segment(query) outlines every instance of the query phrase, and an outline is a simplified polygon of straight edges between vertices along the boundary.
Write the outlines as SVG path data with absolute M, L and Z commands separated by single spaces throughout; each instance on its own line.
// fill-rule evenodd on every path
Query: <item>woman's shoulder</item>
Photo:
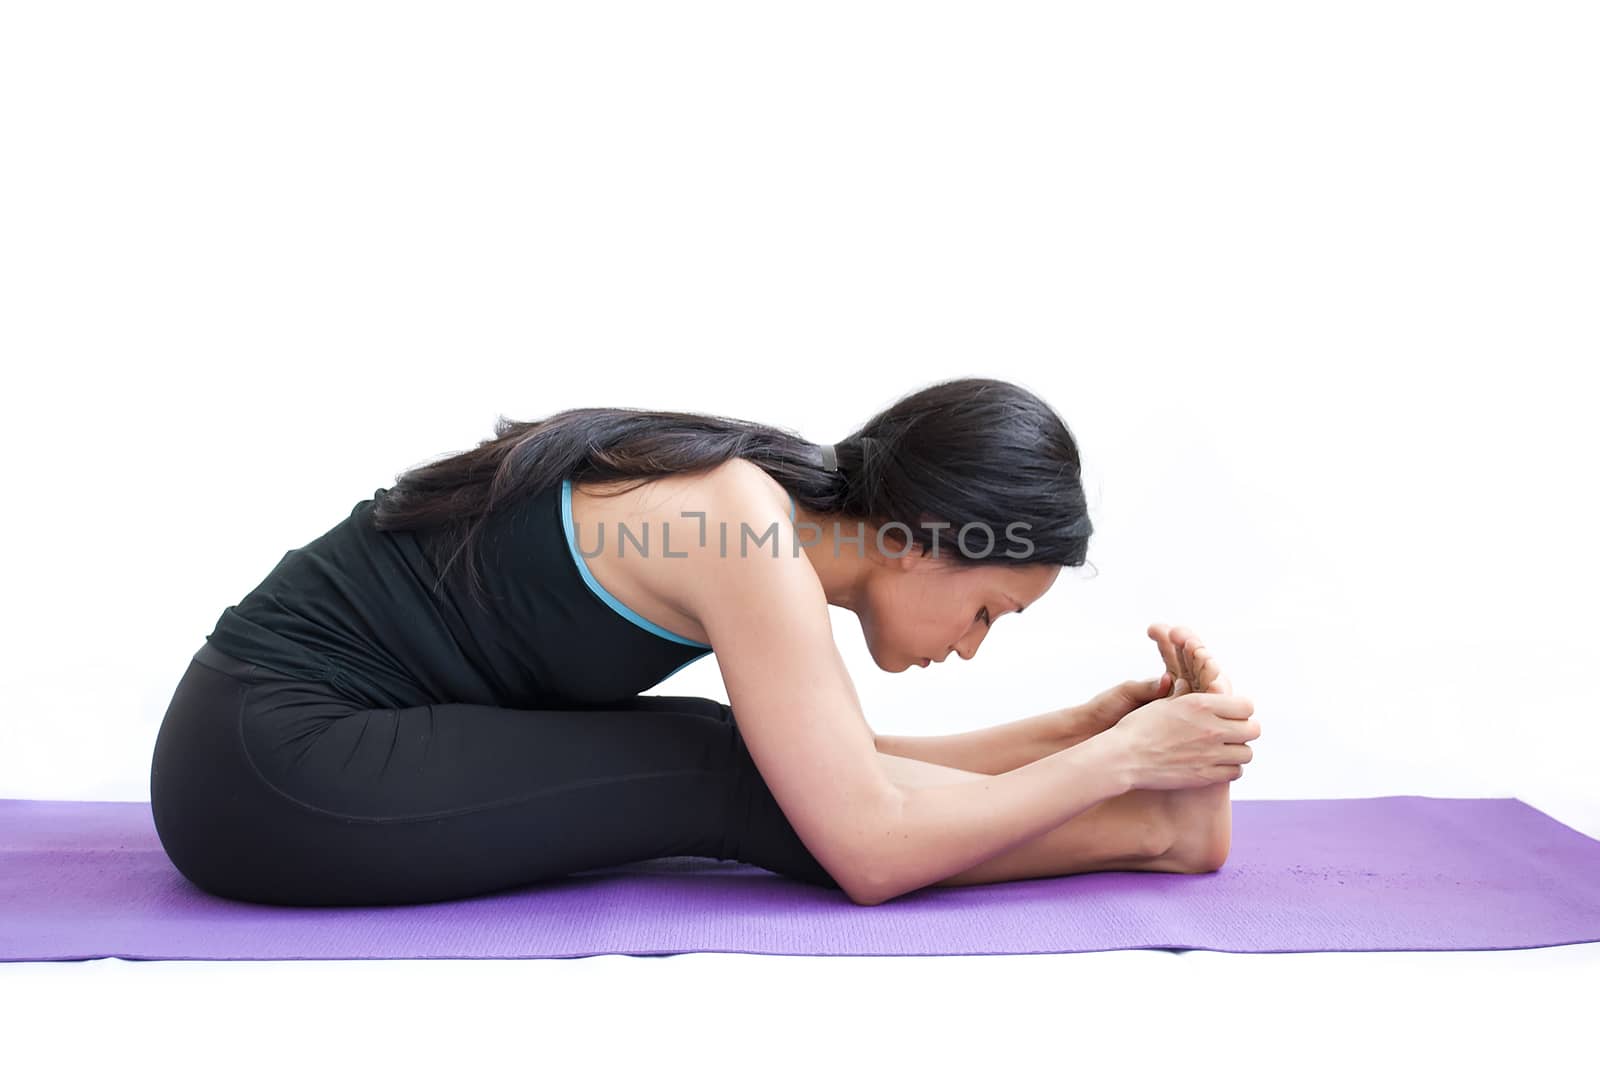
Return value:
M 715 494 L 722 500 L 732 503 L 749 502 L 747 495 L 777 505 L 787 516 L 790 495 L 778 481 L 758 465 L 744 458 L 733 458 L 711 470 L 707 475 Z
M 593 495 L 609 502 L 608 514 L 623 512 L 638 516 L 651 516 L 663 511 L 673 514 L 711 510 L 743 514 L 769 504 L 789 517 L 791 497 L 785 488 L 760 466 L 746 459 L 735 457 L 703 471 L 670 474 L 642 480 L 635 478 L 601 482 L 571 482 L 573 492 Z
M 568 510 L 592 576 L 621 601 L 650 620 L 698 642 L 709 642 L 694 606 L 712 587 L 730 597 L 748 569 L 728 569 L 730 561 L 788 557 L 781 550 L 790 544 L 782 526 L 791 523 L 788 491 L 757 465 L 742 459 L 733 459 L 705 471 L 604 484 L 574 484 Z

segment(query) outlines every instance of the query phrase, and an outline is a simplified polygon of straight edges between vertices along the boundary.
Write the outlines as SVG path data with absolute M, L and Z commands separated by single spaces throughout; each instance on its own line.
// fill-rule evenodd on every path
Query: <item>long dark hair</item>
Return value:
M 709 470 L 735 457 L 760 466 L 808 510 L 879 525 L 905 524 L 923 554 L 936 542 L 940 558 L 960 563 L 1083 565 L 1093 527 L 1088 517 L 1076 441 L 1059 415 L 1034 393 L 1003 380 L 969 377 L 942 381 L 903 397 L 836 444 L 838 471 L 825 469 L 818 445 L 790 430 L 761 423 L 699 413 L 621 408 L 572 408 L 531 423 L 499 417 L 495 436 L 466 451 L 412 468 L 376 501 L 372 515 L 379 530 L 432 529 L 451 552 L 440 567 L 441 578 L 457 560 L 464 562 L 475 593 L 483 589 L 473 550 L 482 520 L 493 510 L 561 483 L 638 480 L 608 493 L 620 493 L 664 475 Z M 994 539 L 956 540 L 964 524 L 986 524 Z M 1029 548 L 1005 537 L 1019 521 Z

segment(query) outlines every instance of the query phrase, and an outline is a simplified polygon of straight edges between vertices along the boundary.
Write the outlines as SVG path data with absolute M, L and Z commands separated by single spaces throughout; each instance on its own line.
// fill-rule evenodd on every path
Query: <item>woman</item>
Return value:
M 1083 565 L 1090 532 L 1075 441 L 1056 412 L 1028 391 L 1001 381 L 968 377 L 912 393 L 834 446 L 822 447 L 771 426 L 698 414 L 574 408 L 533 424 L 500 420 L 495 439 L 405 473 L 316 540 L 285 555 L 259 586 L 223 613 L 178 685 L 154 747 L 150 788 L 156 829 L 172 862 L 192 883 L 221 897 L 286 905 L 378 905 L 458 899 L 637 860 L 684 854 L 745 862 L 873 904 L 927 884 L 954 885 L 1110 869 L 1193 871 L 1221 865 L 1228 841 L 1228 784 L 1249 757 L 1249 701 L 1233 696 L 1192 637 L 1151 626 L 1169 670 L 1155 681 L 1121 684 L 1084 704 L 975 732 L 936 738 L 874 736 L 831 637 L 829 604 L 855 612 L 877 666 L 892 672 L 976 653 L 995 621 L 1042 598 L 1063 566 Z M 714 650 L 731 700 L 638 694 Z

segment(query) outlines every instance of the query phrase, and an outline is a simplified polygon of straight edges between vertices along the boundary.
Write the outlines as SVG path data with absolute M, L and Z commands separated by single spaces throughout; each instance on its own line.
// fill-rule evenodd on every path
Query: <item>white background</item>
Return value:
M 13 4 L 0 9 L 0 334 L 5 363 L 6 698 L 0 717 L 0 798 L 148 800 L 149 753 L 176 680 L 223 608 L 405 468 L 487 439 L 499 414 L 529 420 L 578 404 L 676 408 L 759 419 L 829 443 L 905 393 L 953 375 L 1006 377 L 1053 403 L 1081 441 L 1095 533 L 1086 570 L 1067 571 L 1039 607 L 999 623 L 977 658 L 891 676 L 874 668 L 850 614 L 834 621 L 871 725 L 881 733 L 950 733 L 1041 712 L 1159 669 L 1148 623 L 1190 624 L 1255 702 L 1263 734 L 1233 798 L 1516 797 L 1597 838 L 1593 375 L 1600 280 L 1597 15 L 1580 3 L 844 4 L 360 4 Z M 1240 1060 L 1339 1026 L 1302 1060 L 1363 1055 L 1386 1019 L 1435 1058 L 1561 1048 L 1566 993 L 1600 979 L 1593 945 L 1525 952 L 1284 956 L 1156 953 L 882 960 L 723 956 L 493 963 L 0 964 L 0 987 L 45 1044 L 69 1013 L 119 1017 L 105 1038 L 212 1055 L 259 1024 L 283 1026 L 280 986 L 305 993 L 304 1033 L 285 1034 L 282 1052 L 422 1053 L 470 1020 L 472 1042 L 505 1054 L 693 1051 L 698 1059 L 1129 1059 Z M 726 698 L 712 658 L 657 689 Z M 399 1005 L 450 993 L 447 1015 Z

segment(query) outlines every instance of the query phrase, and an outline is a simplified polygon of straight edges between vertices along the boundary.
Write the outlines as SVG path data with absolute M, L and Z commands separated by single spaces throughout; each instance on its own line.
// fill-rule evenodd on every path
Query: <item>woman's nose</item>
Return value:
M 975 656 L 985 637 L 981 630 L 975 629 L 964 636 L 954 649 L 963 660 L 970 660 Z

